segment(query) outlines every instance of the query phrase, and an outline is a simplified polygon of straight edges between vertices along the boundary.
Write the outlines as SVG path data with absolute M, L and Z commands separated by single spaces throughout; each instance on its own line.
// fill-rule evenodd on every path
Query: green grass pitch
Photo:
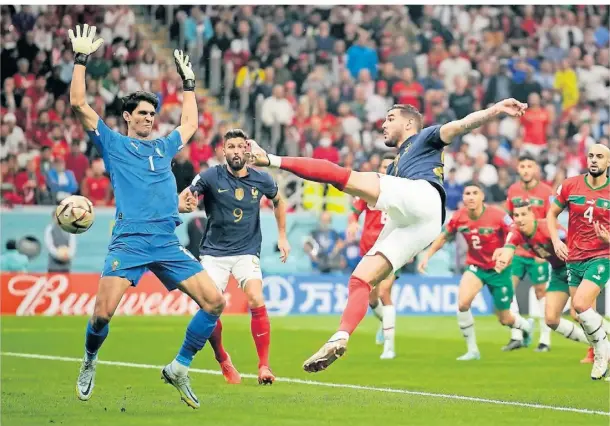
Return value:
M 607 381 L 594 382 L 589 377 L 591 366 L 579 364 L 587 348 L 553 333 L 551 353 L 535 353 L 532 347 L 505 354 L 499 349 L 509 339 L 509 332 L 490 317 L 476 317 L 476 331 L 483 359 L 463 364 L 454 360 L 466 350 L 454 317 L 399 317 L 397 325 L 397 359 L 389 361 L 379 360 L 381 348 L 373 343 L 378 323 L 372 316 L 367 317 L 352 337 L 347 355 L 325 372 L 310 375 L 302 371 L 301 365 L 333 332 L 338 323 L 337 316 L 272 318 L 271 366 L 277 377 L 296 380 L 277 381 L 273 386 L 261 387 L 252 376 L 244 379 L 241 385 L 227 385 L 220 375 L 191 372 L 192 385 L 201 402 L 201 410 L 192 410 L 182 403 L 176 390 L 160 381 L 160 369 L 146 366 L 162 366 L 173 358 L 182 341 L 188 317 L 116 317 L 111 324 L 109 336 L 100 353 L 100 360 L 147 365 L 134 366 L 98 365 L 95 391 L 90 402 L 77 401 L 74 388 L 79 362 L 17 357 L 8 353 L 34 354 L 78 358 L 82 356 L 86 319 L 76 317 L 1 317 L 1 425 L 6 426 L 46 425 L 212 425 L 243 426 L 342 425 L 555 425 L 608 425 L 610 421 L 610 387 Z M 223 317 L 225 345 L 240 373 L 257 373 L 257 359 L 247 316 Z M 195 358 L 193 368 L 218 371 L 211 349 L 207 347 Z M 337 384 L 333 387 L 299 382 L 304 380 Z M 466 400 L 446 397 L 456 395 L 479 398 Z M 582 412 L 566 411 L 561 408 L 578 409 Z M 519 403 L 542 405 L 537 408 Z M 361 389 L 340 385 L 357 385 Z

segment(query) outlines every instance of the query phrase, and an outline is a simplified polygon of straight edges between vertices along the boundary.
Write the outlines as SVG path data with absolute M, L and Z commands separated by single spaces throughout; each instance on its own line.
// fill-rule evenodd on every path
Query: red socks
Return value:
M 269 366 L 270 329 L 270 322 L 265 305 L 260 307 L 251 309 L 251 331 L 254 341 L 259 359 L 259 368 L 262 366 Z
M 361 279 L 353 276 L 351 276 L 348 285 L 348 298 L 346 307 L 342 315 L 340 324 L 339 331 L 345 331 L 351 335 L 366 314 L 368 309 L 368 299 L 371 287 L 368 283 Z
M 351 173 L 351 169 L 344 168 L 326 160 L 298 157 L 281 157 L 281 169 L 287 170 L 304 179 L 317 182 L 329 183 L 341 190 L 343 190 L 347 184 Z
M 214 351 L 216 360 L 220 363 L 224 362 L 228 357 L 228 355 L 224 349 L 222 342 L 222 322 L 218 319 L 214 330 L 212 334 L 208 340 Z

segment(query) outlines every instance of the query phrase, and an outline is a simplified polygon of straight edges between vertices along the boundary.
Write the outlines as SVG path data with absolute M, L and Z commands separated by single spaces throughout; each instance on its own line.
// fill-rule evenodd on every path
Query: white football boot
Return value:
M 161 378 L 168 384 L 170 384 L 176 388 L 181 396 L 181 400 L 185 402 L 189 406 L 194 409 L 200 408 L 200 404 L 190 385 L 190 379 L 187 374 L 179 375 L 174 373 L 171 368 L 171 364 L 168 364 L 162 371 Z
M 88 359 L 86 355 L 85 355 L 82 363 L 80 369 L 79 375 L 77 379 L 76 388 L 77 398 L 85 402 L 91 398 L 95 382 L 96 365 L 97 361 L 97 357 L 91 360 Z

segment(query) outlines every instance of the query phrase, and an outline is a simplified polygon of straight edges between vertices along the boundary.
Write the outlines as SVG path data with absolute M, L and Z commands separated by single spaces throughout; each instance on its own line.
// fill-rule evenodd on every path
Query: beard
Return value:
M 237 172 L 244 168 L 246 162 L 245 158 L 234 157 L 230 159 L 226 158 L 227 163 L 231 169 Z
M 607 170 L 598 168 L 596 171 L 591 171 L 591 169 L 589 169 L 589 173 L 592 177 L 596 178 L 601 176 L 606 173 Z

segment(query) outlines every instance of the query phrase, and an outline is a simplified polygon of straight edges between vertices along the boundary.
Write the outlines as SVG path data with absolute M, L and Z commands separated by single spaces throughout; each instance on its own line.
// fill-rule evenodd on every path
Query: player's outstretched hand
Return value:
M 267 167 L 270 165 L 270 161 L 266 151 L 261 148 L 252 138 L 247 140 L 248 147 L 247 158 L 250 164 L 261 167 Z
M 288 257 L 291 250 L 291 249 L 290 245 L 288 241 L 285 237 L 283 238 L 279 238 L 278 242 L 278 246 L 280 253 L 280 258 L 282 263 L 286 263 Z
M 417 268 L 419 273 L 422 274 L 426 274 L 427 264 L 429 259 L 427 255 L 425 253 L 420 260 Z
M 597 236 L 602 240 L 607 243 L 610 243 L 610 232 L 602 224 L 595 220 L 594 225 L 595 231 Z
M 187 188 L 179 194 L 179 213 L 189 213 L 195 211 L 197 207 L 198 203 L 198 196 L 197 192 L 193 193 Z
M 513 117 L 519 117 L 523 116 L 528 107 L 527 103 L 522 103 L 513 98 L 509 98 L 499 102 L 494 105 L 494 106 L 499 112 L 504 113 Z
M 96 30 L 96 26 L 88 27 L 90 26 L 84 23 L 82 35 L 80 25 L 76 25 L 76 36 L 71 28 L 68 33 L 72 46 L 73 51 L 75 54 L 79 54 L 89 55 L 95 52 L 105 42 L 101 37 L 94 41 Z
M 174 52 L 174 57 L 177 70 L 183 81 L 190 80 L 195 80 L 195 75 L 192 69 L 192 65 L 190 62 L 189 56 L 184 54 L 183 50 L 179 50 L 175 49 Z
M 568 249 L 565 243 L 559 240 L 560 241 L 553 241 L 553 244 L 556 255 L 563 261 L 567 261 L 568 257 Z

